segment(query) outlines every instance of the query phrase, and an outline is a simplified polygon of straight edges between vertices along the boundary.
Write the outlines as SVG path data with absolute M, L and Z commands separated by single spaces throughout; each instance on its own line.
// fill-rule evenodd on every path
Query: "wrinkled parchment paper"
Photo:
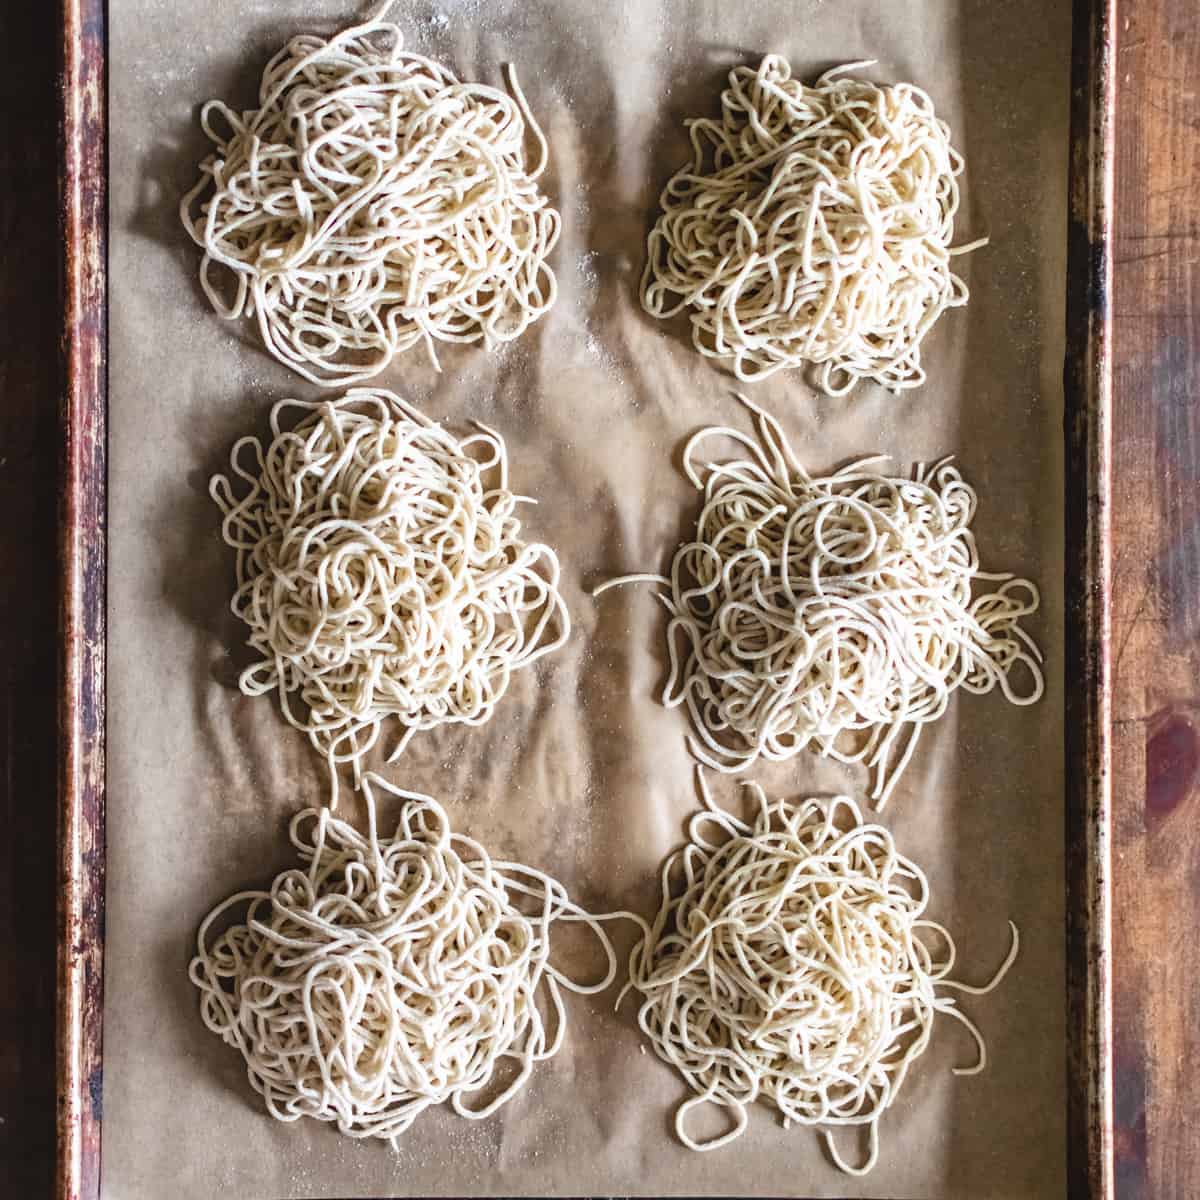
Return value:
M 419 736 L 392 778 L 442 798 L 455 822 L 494 850 L 552 871 L 589 907 L 655 909 L 658 867 L 696 803 L 681 713 L 662 709 L 664 614 L 647 589 L 622 589 L 593 603 L 585 589 L 615 572 L 662 569 L 696 509 L 696 495 L 676 469 L 682 440 L 705 423 L 748 425 L 729 376 L 691 351 L 684 322 L 653 323 L 636 303 L 645 237 L 665 178 L 687 158 L 683 117 L 714 113 L 727 68 L 777 50 L 807 77 L 837 62 L 877 57 L 877 78 L 914 80 L 930 92 L 969 162 L 958 239 L 989 235 L 990 246 L 958 262 L 973 292 L 969 307 L 947 314 L 927 343 L 928 385 L 898 398 L 862 385 L 849 401 L 818 398 L 794 372 L 754 386 L 813 470 L 880 449 L 907 463 L 953 451 L 981 497 L 976 529 L 985 564 L 1038 579 L 1046 603 L 1032 627 L 1048 655 L 1046 699 L 1034 710 L 964 695 L 923 742 L 884 818 L 932 880 L 932 915 L 950 925 L 960 945 L 959 977 L 987 979 L 1008 948 L 1008 916 L 1022 929 L 1022 956 L 1001 990 L 963 1001 L 987 1037 L 990 1065 L 982 1076 L 954 1079 L 950 1066 L 974 1060 L 967 1032 L 947 1019 L 882 1125 L 879 1167 L 861 1181 L 836 1172 L 811 1129 L 783 1130 L 770 1109 L 754 1110 L 746 1136 L 713 1154 L 690 1153 L 673 1138 L 672 1117 L 684 1086 L 640 1041 L 632 1003 L 571 996 L 567 1045 L 497 1117 L 470 1123 L 441 1110 L 422 1116 L 399 1148 L 345 1139 L 327 1125 L 270 1121 L 246 1083 L 240 1057 L 203 1028 L 185 972 L 198 922 L 215 902 L 292 864 L 286 821 L 325 791 L 321 765 L 268 699 L 246 699 L 235 689 L 244 633 L 226 609 L 234 572 L 205 484 L 240 434 L 262 431 L 274 399 L 315 393 L 207 307 L 196 281 L 197 256 L 174 212 L 207 147 L 197 125 L 198 104 L 211 96 L 250 106 L 264 60 L 295 32 L 331 32 L 363 12 L 352 0 L 114 0 L 111 6 L 111 389 L 108 898 L 103 1173 L 105 1200 L 474 1194 L 730 1194 L 901 1197 L 1061 1196 L 1064 1184 L 1061 381 L 1070 6 L 1063 0 L 760 0 L 753 4 L 656 0 L 398 0 L 410 47 L 443 58 L 464 76 L 497 83 L 511 59 L 551 143 L 548 189 L 565 218 L 554 261 L 562 292 L 554 312 L 504 352 L 445 347 L 440 376 L 414 351 L 378 379 L 451 424 L 480 417 L 508 438 L 515 489 L 539 498 L 526 530 L 559 549 L 575 632 L 566 649 L 518 677 L 490 726 Z M 755 774 L 772 795 L 866 789 L 866 773 L 805 758 Z M 584 936 L 569 934 L 556 954 L 584 975 L 602 965 Z M 838 1142 L 852 1162 L 864 1146 L 846 1131 Z M 736 805 L 737 786 L 720 780 L 717 794 Z M 623 952 L 633 931 L 614 930 Z

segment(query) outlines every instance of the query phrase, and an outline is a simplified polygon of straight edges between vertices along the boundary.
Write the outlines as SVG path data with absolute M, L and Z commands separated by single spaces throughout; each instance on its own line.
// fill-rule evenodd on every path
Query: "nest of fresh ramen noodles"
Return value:
M 536 184 L 547 162 L 546 143 L 510 70 L 512 96 L 486 85 L 460 82 L 449 70 L 428 58 L 404 51 L 400 28 L 382 19 L 391 0 L 369 21 L 329 38 L 296 36 L 266 65 L 257 107 L 240 113 L 215 99 L 202 108 L 202 126 L 215 148 L 179 209 L 185 228 L 204 252 L 199 278 L 214 309 L 225 318 L 254 317 L 267 350 L 306 379 L 329 388 L 367 380 L 412 346 L 423 345 L 436 365 L 435 341 L 482 343 L 489 348 L 516 338 L 554 303 L 557 282 L 546 260 L 559 235 L 560 219 Z M 215 264 L 233 273 L 232 298 L 212 275 Z M 525 140 L 531 134 L 539 150 L 535 165 L 526 163 Z
M 927 1048 L 938 1013 L 954 1017 L 970 1030 L 979 1048 L 978 1062 L 954 1074 L 974 1075 L 987 1065 L 983 1037 L 945 989 L 981 994 L 998 985 L 1017 955 L 1019 938 L 1014 924 L 1010 953 L 989 984 L 979 988 L 950 980 L 956 949 L 947 930 L 924 917 L 930 888 L 919 866 L 899 853 L 885 827 L 864 823 L 858 806 L 847 797 L 769 803 L 759 787 L 747 785 L 758 801 L 755 817 L 746 822 L 714 806 L 701 777 L 704 808 L 690 820 L 688 843 L 663 866 L 661 910 L 631 954 L 629 985 L 642 994 L 638 1021 L 659 1057 L 679 1071 L 694 1095 L 678 1107 L 675 1123 L 680 1140 L 694 1150 L 712 1150 L 741 1135 L 748 1122 L 747 1108 L 760 1099 L 775 1107 L 783 1122 L 822 1127 L 833 1162 L 848 1173 L 865 1175 L 878 1159 L 877 1121 L 899 1094 L 910 1068 Z M 839 1156 L 830 1131 L 838 1126 L 869 1126 L 869 1154 L 863 1167 L 850 1166 Z M 686 1128 L 692 1110 L 707 1103 L 733 1111 L 733 1128 L 700 1142 Z
M 868 458 L 816 479 L 798 463 L 776 420 L 742 398 L 757 416 L 758 438 L 727 427 L 708 428 L 693 436 L 684 452 L 684 473 L 705 498 L 693 538 L 674 555 L 670 576 L 630 575 L 604 583 L 593 594 L 626 582 L 658 582 L 667 611 L 670 670 L 662 702 L 687 708 L 691 724 L 690 749 L 699 761 L 719 771 L 740 771 L 761 758 L 781 762 L 810 747 L 843 762 L 864 762 L 877 772 L 873 795 L 882 808 L 915 749 L 922 726 L 941 718 L 956 690 L 983 694 L 997 687 L 1014 704 L 1031 704 L 1042 695 L 1041 653 L 1019 622 L 1039 607 L 1038 589 L 1029 580 L 982 572 L 971 526 L 978 497 L 948 460 L 915 469 L 910 479 L 882 474 Z M 706 438 L 729 437 L 748 454 L 741 459 L 698 464 L 694 457 Z M 896 745 L 903 730 L 911 731 L 901 752 Z M 1022 669 L 1027 674 L 1026 691 L 1018 691 Z M 997 586 L 977 591 L 980 581 Z
M 336 804 L 337 765 L 350 762 L 358 780 L 362 761 L 390 721 L 402 730 L 390 758 L 398 758 L 414 733 L 450 722 L 483 724 L 509 685 L 512 673 L 564 644 L 571 626 L 558 586 L 560 569 L 552 548 L 523 541 L 516 506 L 527 499 L 509 491 L 505 441 L 487 426 L 458 439 L 392 393 L 354 388 L 339 400 L 310 403 L 283 399 L 271 410 L 269 442 L 246 436 L 231 451 L 231 476 L 214 476 L 209 490 L 224 514 L 222 536 L 237 552 L 237 585 L 231 609 L 249 627 L 249 645 L 259 658 L 241 674 L 240 689 L 249 696 L 278 691 L 284 717 L 305 733 L 330 766 Z M 298 411 L 302 419 L 285 428 L 284 417 Z
M 786 59 L 768 54 L 757 68 L 736 67 L 721 98 L 721 118 L 688 121 L 694 159 L 668 182 L 661 196 L 662 213 L 649 236 L 641 299 L 647 312 L 661 318 L 688 311 L 695 347 L 704 355 L 729 361 L 739 380 L 754 381 L 786 367 L 814 364 L 818 386 L 829 395 L 845 394 L 862 378 L 895 390 L 923 384 L 920 344 L 944 310 L 967 303 L 968 290 L 950 268 L 950 258 L 984 243 L 951 248 L 963 162 L 927 94 L 910 84 L 881 85 L 843 74 L 871 63 L 854 63 L 824 73 L 811 88 L 793 78 Z
M 493 862 L 480 844 L 452 831 L 440 805 L 369 776 L 363 781 L 371 822 L 368 837 L 324 810 L 303 810 L 291 822 L 291 838 L 303 865 L 278 874 L 268 890 L 237 893 L 214 909 L 201 925 L 189 974 L 200 993 L 205 1026 L 243 1054 L 249 1080 L 273 1117 L 284 1122 L 306 1117 L 329 1122 L 351 1137 L 397 1138 L 426 1108 L 448 1101 L 460 1116 L 478 1119 L 492 1114 L 524 1085 L 535 1063 L 553 1057 L 563 1042 L 566 1024 L 561 989 L 589 995 L 609 986 L 617 965 L 611 944 L 598 923 L 571 902 L 561 884 L 530 867 Z M 549 962 L 551 927 L 561 921 L 586 923 L 597 936 L 609 961 L 604 978 L 591 986 L 573 982 Z M 392 836 L 377 835 L 371 782 L 407 800 Z M 244 919 L 216 933 L 226 915 L 239 909 Z M 545 998 L 550 1019 L 539 1009 L 539 993 Z

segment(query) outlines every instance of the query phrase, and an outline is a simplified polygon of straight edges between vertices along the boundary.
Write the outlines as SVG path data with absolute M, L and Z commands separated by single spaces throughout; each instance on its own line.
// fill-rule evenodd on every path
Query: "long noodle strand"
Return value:
M 696 349 L 707 356 L 730 362 L 737 378 L 750 382 L 787 367 L 816 364 L 816 384 L 828 395 L 843 395 L 863 378 L 897 391 L 924 383 L 920 344 L 943 311 L 967 302 L 967 286 L 950 269 L 950 258 L 984 243 L 951 248 L 962 162 L 928 95 L 911 84 L 879 85 L 843 74 L 871 63 L 852 63 L 824 73 L 812 88 L 794 79 L 786 59 L 768 54 L 757 68 L 736 67 L 721 98 L 721 118 L 688 121 L 693 160 L 669 181 L 661 196 L 662 213 L 649 236 L 641 299 L 647 312 L 660 319 L 687 310 Z
M 956 689 L 979 694 L 998 688 L 1014 704 L 1033 704 L 1043 693 L 1041 654 L 1019 622 L 1038 608 L 1039 592 L 1029 580 L 981 572 L 971 524 L 978 498 L 948 460 L 916 468 L 911 479 L 885 476 L 866 458 L 823 478 L 811 478 L 797 460 L 776 420 L 743 398 L 757 419 L 757 438 L 724 426 L 696 433 L 684 451 L 684 473 L 705 498 L 693 539 L 677 549 L 669 577 L 639 574 L 609 580 L 592 593 L 631 582 L 655 582 L 668 613 L 669 674 L 662 703 L 686 708 L 691 722 L 690 748 L 697 761 L 722 772 L 739 772 L 760 759 L 785 761 L 809 747 L 843 762 L 864 762 L 875 771 L 874 797 L 882 809 L 909 761 L 922 726 L 941 717 Z M 696 461 L 701 444 L 714 436 L 733 439 L 745 457 L 722 463 Z M 1032 682 L 1020 693 L 1013 675 L 1023 666 Z M 972 595 L 980 580 L 997 585 Z
M 515 672 L 560 647 L 570 633 L 569 615 L 558 589 L 560 567 L 550 547 L 522 541 L 516 505 L 526 499 L 509 492 L 506 447 L 499 434 L 483 425 L 465 439 L 456 438 L 393 393 L 354 388 L 339 400 L 310 403 L 283 399 L 271 410 L 269 443 L 243 437 L 231 452 L 231 476 L 214 476 L 209 490 L 223 513 L 223 539 L 237 551 L 237 587 L 230 607 L 249 629 L 249 645 L 259 658 L 241 674 L 240 687 L 248 696 L 277 691 L 284 717 L 307 735 L 330 766 L 336 804 L 337 766 L 349 762 L 358 780 L 362 762 L 389 721 L 402 729 L 390 759 L 400 756 L 413 733 L 451 722 L 479 725 L 488 720 Z M 285 428 L 284 415 L 299 412 L 295 428 Z
M 557 282 L 546 260 L 560 233 L 560 218 L 536 185 L 547 161 L 547 145 L 509 68 L 511 95 L 481 84 L 462 83 L 441 64 L 404 50 L 401 30 L 384 19 L 390 0 L 370 20 L 330 38 L 296 36 L 266 65 L 257 108 L 238 113 L 217 99 L 203 106 L 201 122 L 215 152 L 201 164 L 199 180 L 180 203 L 181 220 L 204 254 L 199 277 L 213 308 L 225 318 L 256 318 L 264 346 L 280 361 L 313 383 L 330 388 L 364 381 L 386 367 L 394 356 L 421 344 L 436 365 L 435 341 L 482 343 L 489 349 L 516 338 L 553 305 Z M 217 264 L 233 274 L 234 292 L 226 299 L 213 276 Z M 531 169 L 525 159 L 526 134 L 532 134 L 539 156 Z
M 898 852 L 888 830 L 865 822 L 857 805 L 847 797 L 769 802 L 758 785 L 746 784 L 758 810 L 747 822 L 714 805 L 698 768 L 704 807 L 689 820 L 689 843 L 669 857 L 663 868 L 661 909 L 631 953 L 628 985 L 642 996 L 637 1021 L 659 1057 L 677 1070 L 694 1094 L 677 1108 L 675 1126 L 680 1140 L 693 1150 L 713 1150 L 738 1137 L 747 1125 L 747 1108 L 760 1098 L 776 1108 L 783 1122 L 821 1127 L 833 1162 L 849 1174 L 866 1174 L 878 1159 L 877 1122 L 899 1093 L 911 1067 L 928 1046 L 937 1014 L 952 1016 L 969 1030 L 980 1052 L 977 1062 L 954 1073 L 975 1074 L 987 1063 L 982 1035 L 945 989 L 984 994 L 999 984 L 1018 954 L 1019 934 L 1011 922 L 1011 950 L 991 981 L 979 988 L 949 980 L 955 961 L 955 945 L 946 928 L 925 918 L 929 884 L 918 866 Z M 733 1128 L 705 1142 L 688 1132 L 688 1114 L 707 1103 L 733 1111 Z M 868 1126 L 868 1158 L 862 1166 L 847 1165 L 834 1144 L 831 1129 Z M 940 956 L 922 940 L 931 936 L 942 948 Z

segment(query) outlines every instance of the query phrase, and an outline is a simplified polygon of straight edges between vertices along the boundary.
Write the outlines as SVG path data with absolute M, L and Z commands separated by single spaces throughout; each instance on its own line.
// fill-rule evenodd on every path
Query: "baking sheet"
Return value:
M 240 1057 L 203 1028 L 185 971 L 197 923 L 214 902 L 291 864 L 285 825 L 296 808 L 322 800 L 322 765 L 269 701 L 236 692 L 243 632 L 226 607 L 234 571 L 206 485 L 238 435 L 262 431 L 274 399 L 315 393 L 209 309 L 196 282 L 197 256 L 174 212 L 206 148 L 195 115 L 209 96 L 249 106 L 265 59 L 297 31 L 332 32 L 364 12 L 347 0 L 111 0 L 110 182 L 109 783 L 103 1187 L 105 1198 L 552 1194 L 727 1194 L 902 1197 L 1062 1195 L 1065 1185 L 1062 689 L 1062 387 L 1069 4 L 767 0 L 751 6 L 679 0 L 401 0 L 394 10 L 412 48 L 444 59 L 466 77 L 495 82 L 511 60 L 552 145 L 547 187 L 565 218 L 553 259 L 562 292 L 555 311 L 502 353 L 446 347 L 441 376 L 411 353 L 378 378 L 451 425 L 480 417 L 506 435 L 517 489 L 542 501 L 526 514 L 528 534 L 558 548 L 576 633 L 563 651 L 518 676 L 490 726 L 420 736 L 392 778 L 440 797 L 456 824 L 494 849 L 553 872 L 590 908 L 655 908 L 658 867 L 695 805 L 682 714 L 661 709 L 664 614 L 647 589 L 622 589 L 593 603 L 586 590 L 611 573 L 664 567 L 697 500 L 676 466 L 683 439 L 704 423 L 747 424 L 729 376 L 691 351 L 685 322 L 653 323 L 636 302 L 645 236 L 664 180 L 687 156 L 683 117 L 713 113 L 727 68 L 776 50 L 807 78 L 835 62 L 878 57 L 878 78 L 914 80 L 930 91 L 969 161 L 958 237 L 991 236 L 989 247 L 958 262 L 973 291 L 969 307 L 947 314 L 927 343 L 928 385 L 898 398 L 861 386 L 849 402 L 816 397 L 794 373 L 753 386 L 814 470 L 880 448 L 906 463 L 954 451 L 981 498 L 976 530 L 985 565 L 1027 573 L 1041 584 L 1045 608 L 1032 626 L 1048 656 L 1046 699 L 1035 709 L 1014 709 L 997 696 L 960 698 L 923 741 L 885 816 L 904 850 L 928 870 L 935 916 L 956 934 L 963 978 L 986 979 L 1007 949 L 1007 916 L 1022 927 L 1022 957 L 999 991 L 963 1002 L 988 1038 L 987 1072 L 958 1080 L 948 1070 L 974 1053 L 966 1032 L 946 1021 L 882 1124 L 880 1165 L 862 1181 L 835 1171 L 811 1129 L 782 1130 L 769 1109 L 755 1110 L 744 1138 L 701 1156 L 676 1144 L 671 1121 L 684 1086 L 640 1041 L 632 1003 L 613 1013 L 614 997 L 570 997 L 568 1043 L 513 1102 L 486 1123 L 426 1113 L 399 1148 L 351 1141 L 312 1121 L 283 1127 L 267 1118 L 245 1081 Z M 867 789 L 866 773 L 807 757 L 753 774 L 773 795 Z M 600 964 L 584 940 L 567 937 L 560 953 L 583 972 Z

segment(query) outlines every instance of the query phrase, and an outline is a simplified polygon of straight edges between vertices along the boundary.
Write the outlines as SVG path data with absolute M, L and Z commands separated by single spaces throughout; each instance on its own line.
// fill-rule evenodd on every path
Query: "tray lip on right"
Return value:
M 1114 126 L 1116 95 L 1116 0 L 1075 0 L 1073 7 L 1068 235 L 1066 354 L 1064 368 L 1065 496 L 1065 779 L 1067 1031 L 1067 1191 L 1072 1200 L 1110 1200 L 1114 1193 L 1112 1090 L 1111 973 L 1111 667 L 1110 644 L 1111 566 L 1111 411 L 1112 401 L 1111 288 L 1114 197 Z

